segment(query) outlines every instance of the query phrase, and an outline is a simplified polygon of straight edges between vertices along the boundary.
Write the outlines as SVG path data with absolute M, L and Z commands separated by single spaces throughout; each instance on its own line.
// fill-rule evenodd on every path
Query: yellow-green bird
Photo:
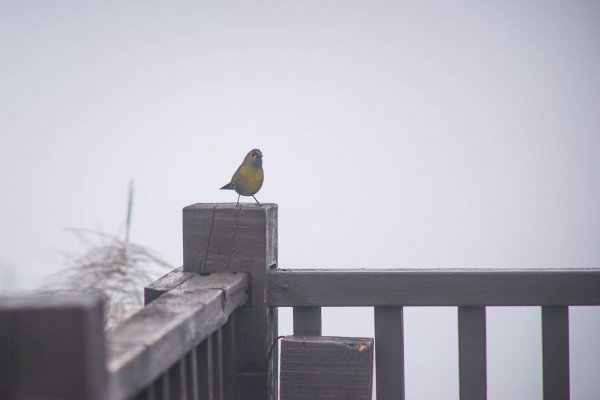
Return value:
M 263 184 L 264 176 L 262 165 L 262 152 L 258 149 L 252 149 L 246 156 L 244 160 L 232 177 L 230 183 L 229 183 L 219 189 L 234 190 L 238 193 L 238 199 L 236 205 L 238 208 L 240 195 L 248 196 L 252 196 L 258 205 L 260 206 L 260 204 L 254 195 L 259 191 Z

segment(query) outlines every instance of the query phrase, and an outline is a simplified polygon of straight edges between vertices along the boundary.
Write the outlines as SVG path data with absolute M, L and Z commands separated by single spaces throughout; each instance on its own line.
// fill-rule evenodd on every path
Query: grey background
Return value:
M 1 1 L 0 6 L 0 181 L 2 192 L 0 215 L 0 287 L 29 289 L 43 281 L 43 277 L 65 265 L 60 251 L 80 251 L 79 244 L 63 227 L 99 228 L 116 233 L 123 227 L 128 179 L 135 178 L 136 186 L 132 240 L 155 249 L 176 266 L 181 263 L 181 207 L 195 202 L 235 201 L 234 193 L 216 190 L 226 183 L 247 151 L 257 146 L 265 155 L 266 183 L 257 198 L 280 205 L 280 265 L 287 267 L 600 267 L 600 163 L 598 159 L 600 115 L 600 2 L 593 1 L 413 2 L 376 1 L 144 2 L 65 2 Z M 535 308 L 489 309 L 489 399 L 541 399 L 540 312 Z M 406 314 L 407 399 L 458 399 L 456 309 L 407 309 Z M 572 399 L 600 398 L 600 312 L 578 307 L 571 312 Z M 324 334 L 372 336 L 371 309 L 328 309 L 324 311 Z M 290 312 L 282 311 L 281 332 L 290 332 Z

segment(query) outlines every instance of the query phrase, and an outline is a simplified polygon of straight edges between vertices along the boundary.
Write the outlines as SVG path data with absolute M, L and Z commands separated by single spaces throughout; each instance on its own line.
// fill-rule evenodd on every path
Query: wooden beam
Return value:
M 569 352 L 569 312 L 567 306 L 544 306 L 542 309 L 542 333 L 543 355 L 543 392 L 544 400 L 568 400 L 570 396 Z
M 293 331 L 295 336 L 320 336 L 322 333 L 322 328 L 321 307 L 293 307 Z
M 404 351 L 403 328 L 403 308 L 399 306 L 381 306 L 374 308 L 375 338 L 375 347 L 377 400 L 404 400 L 405 396 L 404 377 Z
M 516 306 L 539 305 L 600 305 L 600 269 L 540 269 L 494 270 L 469 269 L 453 270 L 444 269 L 440 270 L 370 270 L 366 269 L 350 270 L 299 270 L 269 270 L 270 284 L 268 298 L 269 304 L 277 307 L 316 306 L 391 306 L 395 305 L 412 306 Z
M 458 308 L 459 350 L 459 376 L 460 400 L 483 400 L 487 399 L 486 329 L 486 316 L 485 307 L 473 306 L 464 306 Z

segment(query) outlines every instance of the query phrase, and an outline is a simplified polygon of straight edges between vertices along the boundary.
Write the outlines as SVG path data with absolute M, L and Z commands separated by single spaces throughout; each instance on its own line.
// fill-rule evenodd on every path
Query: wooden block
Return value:
M 103 300 L 101 296 L 92 294 L 81 295 L 39 296 L 0 299 L 0 399 L 28 399 L 99 400 L 103 398 L 106 378 L 103 321 Z
M 310 336 L 292 336 L 281 339 L 281 351 L 280 400 L 317 400 L 321 399 L 334 400 L 371 400 L 372 396 L 373 366 L 373 338 L 357 338 Z

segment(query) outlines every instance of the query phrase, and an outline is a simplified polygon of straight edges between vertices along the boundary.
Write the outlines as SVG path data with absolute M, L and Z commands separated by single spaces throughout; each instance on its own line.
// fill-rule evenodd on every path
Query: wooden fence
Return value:
M 294 336 L 321 336 L 321 307 L 364 306 L 374 307 L 377 399 L 381 400 L 404 399 L 403 306 L 458 306 L 460 400 L 486 399 L 486 306 L 540 306 L 542 315 L 543 361 L 543 391 L 545 400 L 569 399 L 569 334 L 568 305 L 600 305 L 600 269 L 440 270 L 277 270 L 277 205 L 236 207 L 229 204 L 197 204 L 183 209 L 183 268 L 174 271 L 149 286 L 145 292 L 147 306 L 122 325 L 103 336 L 101 302 L 98 297 L 0 299 L 0 399 L 31 399 L 35 398 L 108 400 L 133 399 L 168 399 L 253 400 L 277 398 L 277 307 L 293 307 Z M 312 398 L 308 388 L 304 398 Z

